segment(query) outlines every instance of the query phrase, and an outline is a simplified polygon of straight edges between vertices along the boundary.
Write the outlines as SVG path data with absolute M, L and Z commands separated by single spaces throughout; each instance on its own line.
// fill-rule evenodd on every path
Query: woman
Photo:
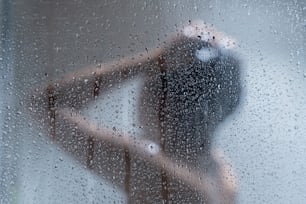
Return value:
M 225 171 L 227 166 L 220 158 L 220 154 L 211 150 L 211 135 L 218 124 L 228 115 L 233 112 L 238 105 L 241 91 L 240 82 L 240 62 L 232 50 L 235 45 L 233 41 L 210 26 L 201 21 L 191 22 L 174 34 L 159 48 L 115 61 L 84 69 L 79 72 L 65 76 L 60 80 L 51 82 L 43 89 L 39 88 L 33 96 L 31 104 L 41 122 L 49 127 L 50 137 L 86 166 L 125 190 L 129 203 L 234 203 L 235 189 L 234 181 L 228 178 L 231 173 Z M 143 81 L 139 103 L 138 117 L 144 132 L 143 137 L 138 137 L 96 125 L 75 111 L 80 108 L 86 103 L 93 100 L 112 85 L 131 79 L 137 76 L 141 76 Z M 117 157 L 116 162 L 111 158 Z M 222 176 L 227 176 L 227 180 Z

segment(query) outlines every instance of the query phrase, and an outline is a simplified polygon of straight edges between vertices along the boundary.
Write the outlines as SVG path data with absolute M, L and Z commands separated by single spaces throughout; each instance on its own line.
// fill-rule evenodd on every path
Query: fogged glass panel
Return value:
M 4 0 L 0 2 L 0 68 L 2 90 L 0 94 L 0 203 L 207 203 L 211 204 L 256 203 L 305 203 L 304 189 L 306 185 L 305 134 L 306 109 L 305 104 L 306 77 L 305 62 L 306 4 L 303 0 L 291 1 L 196 1 L 94 1 L 42 0 L 38 1 Z

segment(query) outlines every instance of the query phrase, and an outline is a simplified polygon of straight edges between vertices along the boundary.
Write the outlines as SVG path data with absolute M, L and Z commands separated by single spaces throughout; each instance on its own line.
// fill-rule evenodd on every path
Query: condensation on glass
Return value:
M 0 203 L 304 203 L 305 169 L 305 104 L 306 73 L 305 64 L 306 3 L 302 1 L 191 1 L 58 1 L 23 1 L 0 1 L 1 48 L 0 61 L 1 82 L 0 103 L 1 138 L 0 143 Z

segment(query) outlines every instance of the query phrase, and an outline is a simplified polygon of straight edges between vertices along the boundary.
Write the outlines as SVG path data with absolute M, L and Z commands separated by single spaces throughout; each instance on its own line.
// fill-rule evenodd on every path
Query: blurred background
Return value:
M 192 19 L 202 19 L 236 39 L 238 43 L 238 51 L 243 61 L 243 82 L 244 92 L 239 109 L 223 123 L 219 127 L 215 134 L 214 148 L 222 149 L 234 168 L 239 181 L 238 203 L 281 203 L 306 203 L 305 189 L 306 185 L 306 56 L 306 2 L 302 0 L 280 0 L 276 1 L 264 0 L 196 0 L 192 1 L 172 0 L 165 1 L 157 0 L 103 1 L 88 0 L 0 0 L 0 82 L 2 87 L 0 96 L 0 203 L 125 203 L 125 194 L 102 178 L 96 176 L 72 159 L 62 150 L 51 142 L 45 134 L 27 114 L 28 108 L 24 101 L 30 88 L 93 64 L 101 63 L 157 46 L 172 32 Z M 140 131 L 132 124 L 137 123 L 136 113 L 138 81 L 134 80 L 121 88 L 101 96 L 96 103 L 84 107 L 84 114 L 99 122 L 117 126 L 129 131 Z

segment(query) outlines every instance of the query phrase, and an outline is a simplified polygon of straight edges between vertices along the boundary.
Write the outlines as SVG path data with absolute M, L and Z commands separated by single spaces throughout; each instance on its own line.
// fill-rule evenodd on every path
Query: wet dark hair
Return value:
M 240 74 L 240 64 L 238 58 L 232 53 L 228 51 L 224 51 L 211 45 L 211 43 L 203 41 L 199 38 L 192 39 L 187 37 L 179 41 L 172 43 L 166 50 L 165 54 L 161 57 L 160 64 L 161 69 L 159 74 L 151 79 L 151 92 L 153 98 L 159 98 L 159 113 L 161 133 L 165 152 L 169 153 L 173 156 L 179 158 L 184 158 L 188 157 L 196 159 L 200 155 L 210 150 L 211 137 L 211 133 L 221 121 L 234 111 L 239 103 L 241 93 Z M 214 52 L 204 60 L 200 58 L 201 50 L 205 53 Z

